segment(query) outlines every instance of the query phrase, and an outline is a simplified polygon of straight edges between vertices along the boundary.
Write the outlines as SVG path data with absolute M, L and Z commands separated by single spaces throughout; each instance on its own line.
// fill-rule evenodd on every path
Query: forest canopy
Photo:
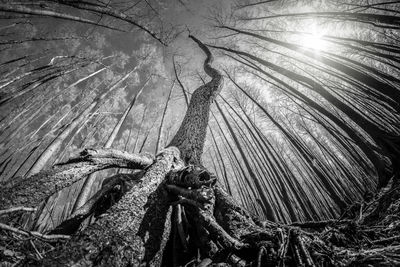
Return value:
M 101 1 L 97 0 L 79 1 L 60 0 L 18 1 L 0 1 L 0 263 L 6 265 L 151 266 L 392 266 L 400 264 L 399 172 L 400 160 L 400 1 L 332 0 L 205 1 L 171 0 Z

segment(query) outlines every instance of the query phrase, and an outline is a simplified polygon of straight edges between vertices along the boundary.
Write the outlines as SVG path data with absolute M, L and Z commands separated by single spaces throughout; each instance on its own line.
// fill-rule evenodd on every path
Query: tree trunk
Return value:
M 173 81 L 169 92 L 167 98 L 162 115 L 160 124 L 157 137 L 156 146 L 156 152 L 159 151 L 160 147 L 161 136 L 162 134 L 164 122 L 165 117 L 168 106 L 171 96 L 175 83 L 175 81 Z
M 205 52 L 207 57 L 204 63 L 204 70 L 212 79 L 211 81 L 196 89 L 193 93 L 187 111 L 179 129 L 169 145 L 178 147 L 180 150 L 182 159 L 187 163 L 200 164 L 205 140 L 210 110 L 210 105 L 221 90 L 222 76 L 219 71 L 211 67 L 213 57 L 207 47 L 194 37 L 190 36 L 200 47 Z
M 39 172 L 48 165 L 49 160 L 51 160 L 53 156 L 60 150 L 61 146 L 64 141 L 71 133 L 90 113 L 90 112 L 94 110 L 103 103 L 106 96 L 114 90 L 124 81 L 128 78 L 131 73 L 135 71 L 137 67 L 136 66 L 133 70 L 124 76 L 109 89 L 101 95 L 94 101 L 82 112 L 76 117 L 73 120 L 50 144 L 42 153 L 32 166 L 27 174 L 27 176 L 35 174 Z
M 108 138 L 107 142 L 104 146 L 104 148 L 111 148 L 112 145 L 122 125 L 126 119 L 129 113 L 133 107 L 136 101 L 136 100 L 140 95 L 147 84 L 150 81 L 151 75 L 142 86 L 132 100 L 130 104 L 126 109 L 124 113 L 121 117 Z M 91 190 L 96 178 L 96 174 L 94 173 L 87 177 L 83 185 L 74 205 L 72 212 L 76 211 L 79 207 L 83 206 L 86 202 L 89 199 Z
M 367 208 L 355 206 L 356 221 L 340 220 L 281 225 L 268 221 L 262 222 L 243 209 L 223 190 L 216 183 L 216 177 L 201 166 L 201 157 L 203 150 L 210 110 L 210 105 L 220 91 L 222 79 L 221 74 L 210 66 L 213 57 L 207 47 L 194 37 L 190 36 L 207 55 L 204 65 L 204 71 L 213 79 L 194 91 L 184 119 L 170 146 L 158 153 L 154 161 L 145 155 L 132 155 L 126 152 L 112 150 L 86 151 L 91 157 L 83 159 L 91 163 L 90 171 L 111 166 L 120 165 L 133 169 L 146 169 L 141 182 L 133 185 L 125 195 L 93 224 L 68 241 L 60 244 L 37 263 L 27 260 L 26 265 L 56 266 L 158 266 L 172 258 L 173 263 L 184 265 L 191 260 L 198 266 L 223 263 L 239 266 L 251 265 L 260 266 L 324 266 L 381 264 L 385 266 L 400 264 L 398 257 L 400 246 L 375 247 L 386 242 L 396 242 L 400 237 L 396 236 L 382 239 L 374 233 L 379 231 L 388 237 L 397 231 L 391 232 L 392 224 L 399 205 L 398 194 L 400 186 L 394 182 L 392 188 L 380 197 L 366 204 Z M 26 205 L 43 197 L 60 187 L 66 186 L 75 181 L 77 170 L 88 174 L 87 162 L 82 162 L 82 158 L 72 160 L 61 166 L 54 167 L 53 172 L 40 173 L 26 180 L 35 185 L 30 192 L 42 192 L 41 197 L 26 194 L 28 189 L 14 181 L 1 191 L 2 200 L 8 202 L 0 208 L 18 205 Z M 374 213 L 381 205 L 376 205 L 383 199 L 395 206 L 385 205 L 386 210 L 392 207 L 387 217 Z M 372 229 L 362 220 L 372 214 L 381 227 Z M 174 216 L 176 230 L 171 232 L 172 206 L 178 206 Z M 368 244 L 368 249 L 360 251 L 360 244 Z M 173 254 L 164 258 L 166 247 Z M 184 256 L 179 259 L 175 256 L 178 251 Z M 1 229 L 10 230 L 5 225 L 0 224 Z M 53 186 L 50 190 L 46 188 L 48 184 Z M 188 247 L 187 252 L 180 248 Z
M 40 202 L 63 188 L 67 187 L 79 180 L 94 172 L 104 169 L 117 167 L 135 169 L 142 169 L 150 165 L 153 161 L 149 155 L 137 155 L 111 149 L 84 149 L 79 156 L 65 163 L 57 165 L 52 168 L 29 177 L 18 177 L 5 183 L 2 183 L 0 189 L 0 209 L 7 209 L 14 206 L 27 206 L 34 207 L 40 204 Z
M 149 167 L 140 184 L 135 184 L 123 198 L 95 223 L 91 225 L 80 234 L 76 236 L 64 246 L 60 246 L 57 250 L 53 252 L 41 263 L 45 266 L 68 265 L 91 266 L 95 265 L 106 266 L 157 266 L 161 264 L 163 250 L 167 242 L 170 231 L 170 224 L 171 208 L 168 194 L 162 184 L 163 179 L 172 168 L 174 163 L 179 157 L 179 150 L 171 147 L 160 152 L 157 156 L 154 164 Z
M 187 163 L 200 164 L 200 158 L 203 150 L 211 102 L 220 90 L 222 77 L 219 72 L 211 67 L 212 56 L 209 50 L 198 39 L 191 37 L 207 55 L 204 65 L 204 70 L 213 78 L 210 82 L 198 88 L 193 95 L 180 129 L 169 146 L 158 154 L 154 162 L 146 171 L 141 183 L 135 185 L 124 195 L 120 201 L 109 209 L 100 219 L 64 245 L 49 254 L 40 264 L 49 266 L 60 265 L 71 265 L 75 263 L 79 265 L 128 266 L 144 265 L 149 266 L 157 266 L 161 264 L 162 255 L 170 234 L 170 223 L 171 209 L 169 195 L 163 182 L 168 173 L 184 166 L 180 156 L 182 152 Z M 7 203 L 3 208 L 15 205 L 25 205 L 30 202 L 25 199 L 27 187 L 12 185 L 7 186 L 14 191 L 8 194 L 2 191 L 2 196 Z M 60 188 L 96 170 L 114 165 L 106 160 L 105 167 L 100 157 L 100 167 L 83 168 L 83 174 L 75 175 L 74 169 L 68 169 L 68 164 L 59 172 L 55 171 L 56 181 L 65 176 L 63 172 L 67 171 L 67 179 Z M 46 186 L 42 180 L 46 181 L 53 177 L 52 173 L 46 176 L 41 173 L 27 179 L 31 183 L 37 180 L 38 187 L 29 192 L 44 191 L 35 203 L 45 195 L 50 195 L 52 190 L 46 190 L 40 186 Z M 148 163 L 148 157 L 139 156 L 138 161 L 143 168 L 143 163 Z M 82 172 L 79 163 L 72 162 L 73 166 L 78 165 L 78 171 Z M 22 196 L 15 198 L 16 194 Z

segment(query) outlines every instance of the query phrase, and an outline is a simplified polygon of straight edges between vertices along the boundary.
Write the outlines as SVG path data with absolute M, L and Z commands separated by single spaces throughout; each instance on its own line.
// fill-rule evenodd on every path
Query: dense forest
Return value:
M 400 1 L 380 0 L 203 0 L 46 0 L 32 1 L 1 0 L 0 6 L 0 266 L 351 266 L 400 266 Z

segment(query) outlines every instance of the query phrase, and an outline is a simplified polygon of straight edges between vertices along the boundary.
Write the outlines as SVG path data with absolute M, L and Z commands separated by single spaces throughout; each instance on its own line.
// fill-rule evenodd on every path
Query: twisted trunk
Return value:
M 181 152 L 181 157 L 187 164 L 200 164 L 205 140 L 210 111 L 210 106 L 213 101 L 220 91 L 222 87 L 222 76 L 220 72 L 212 67 L 211 64 L 213 60 L 213 56 L 206 46 L 193 36 L 188 36 L 195 41 L 207 56 L 204 62 L 204 71 L 211 77 L 211 81 L 197 88 L 193 93 L 185 116 L 178 131 L 169 145 L 177 147 Z
M 212 57 L 210 50 L 194 37 L 190 36 L 207 55 L 203 68 L 212 79 L 209 83 L 199 87 L 192 96 L 187 113 L 178 132 L 169 146 L 158 154 L 153 164 L 147 168 L 141 183 L 133 185 L 131 189 L 94 224 L 89 227 L 66 243 L 50 253 L 39 263 L 44 266 L 65 265 L 74 265 L 133 266 L 143 265 L 150 266 L 161 265 L 162 255 L 170 234 L 170 219 L 172 208 L 170 204 L 170 195 L 165 188 L 163 180 L 171 170 L 183 168 L 180 153 L 187 163 L 199 164 L 205 140 L 206 131 L 211 103 L 220 90 L 222 77 L 219 72 L 211 67 Z M 34 188 L 29 192 L 42 191 L 41 197 L 37 197 L 33 205 L 38 204 L 43 197 L 52 193 L 58 188 L 65 186 L 95 171 L 116 165 L 107 161 L 103 163 L 100 156 L 100 164 L 89 168 L 80 162 L 73 161 L 61 167 L 55 167 L 47 173 L 42 172 L 30 178 L 38 188 Z M 23 188 L 15 182 L 7 187 L 15 191 L 11 194 L 2 191 L 2 197 L 7 203 L 4 208 L 17 204 L 22 205 L 30 202 L 26 200 L 28 188 Z M 40 185 L 47 185 L 43 181 L 65 177 L 63 185 L 53 187 L 48 191 Z M 148 166 L 150 160 L 147 155 L 138 156 L 141 168 Z M 14 198 L 15 193 L 22 195 L 22 201 Z M 84 216 L 89 213 L 86 209 Z M 77 168 L 79 173 L 75 176 Z M 21 184 L 27 184 L 22 180 Z
M 186 115 L 177 133 L 168 148 L 158 153 L 153 163 L 148 167 L 150 159 L 146 156 L 127 156 L 126 152 L 106 151 L 97 159 L 102 163 L 111 156 L 116 156 L 126 163 L 128 167 L 147 166 L 141 183 L 137 183 L 114 205 L 93 224 L 65 243 L 61 244 L 38 262 L 27 261 L 25 265 L 58 266 L 157 266 L 163 264 L 173 264 L 186 265 L 190 261 L 200 266 L 207 266 L 213 263 L 226 263 L 238 266 L 250 265 L 263 266 L 324 266 L 381 264 L 386 266 L 400 264 L 397 256 L 400 251 L 400 246 L 376 247 L 382 244 L 393 242 L 400 239 L 396 234 L 399 230 L 392 224 L 399 225 L 399 220 L 395 215 L 400 204 L 398 199 L 399 185 L 394 183 L 392 190 L 383 193 L 381 197 L 349 210 L 344 216 L 351 217 L 352 212 L 357 215 L 355 221 L 341 220 L 289 225 L 281 225 L 267 221 L 261 222 L 239 206 L 233 199 L 216 184 L 216 177 L 201 166 L 201 160 L 210 110 L 210 105 L 220 91 L 222 79 L 221 73 L 211 67 L 212 54 L 197 38 L 190 36 L 207 55 L 204 65 L 204 70 L 212 79 L 193 93 Z M 386 205 L 388 216 L 372 213 L 382 206 L 375 204 L 390 198 L 391 205 Z M 370 214 L 374 215 L 374 222 L 380 222 L 380 228 L 371 230 L 364 220 Z M 47 176 L 40 173 L 35 177 L 60 178 L 67 177 L 66 181 L 72 181 L 75 174 L 58 176 L 56 172 Z M 14 194 L 9 194 L 5 199 L 10 207 L 15 204 Z M 8 187 L 16 193 L 25 189 L 15 184 Z M 174 231 L 171 232 L 172 207 L 176 207 L 174 215 Z M 85 217 L 92 208 L 89 203 L 82 213 Z M 109 191 L 114 182 L 110 177 L 109 187 L 103 187 L 104 191 Z M 69 161 L 70 168 L 81 162 Z M 367 244 L 362 248 L 368 248 L 360 252 L 360 244 Z M 72 169 L 60 169 L 68 174 Z M 45 192 L 45 187 L 36 190 Z M 176 252 L 180 252 L 180 258 L 176 257 Z M 171 252 L 172 258 L 164 252 Z M 42 185 L 40 178 L 37 184 Z M 385 238 L 381 238 L 380 234 L 384 234 Z M 133 166 L 128 165 L 135 161 Z

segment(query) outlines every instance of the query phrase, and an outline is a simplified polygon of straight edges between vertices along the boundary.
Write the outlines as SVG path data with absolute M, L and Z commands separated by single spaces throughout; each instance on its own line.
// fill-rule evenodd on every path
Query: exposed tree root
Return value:
M 360 206 L 360 212 L 352 219 L 331 220 L 316 222 L 293 223 L 289 225 L 281 225 L 269 222 L 267 223 L 257 222 L 218 186 L 211 183 L 207 185 L 190 182 L 185 186 L 184 179 L 168 179 L 169 183 L 178 182 L 174 185 L 166 185 L 169 191 L 184 198 L 178 202 L 189 212 L 190 224 L 205 226 L 204 236 L 199 238 L 203 246 L 200 257 L 194 255 L 185 262 L 180 262 L 181 265 L 192 266 L 224 266 L 220 264 L 227 264 L 235 266 L 366 266 L 370 265 L 393 266 L 400 264 L 400 246 L 394 244 L 399 243 L 400 216 L 395 215 L 399 210 L 400 200 L 392 202 L 392 209 L 390 213 L 385 212 L 388 225 L 380 225 L 371 232 L 369 223 L 364 219 L 377 211 L 368 209 L 371 206 L 380 206 L 374 202 L 388 199 L 387 192 L 370 202 Z M 206 251 L 206 243 L 214 243 L 218 249 L 211 251 Z M 391 234 L 398 232 L 395 236 L 383 238 L 389 230 Z M 194 238 L 180 236 L 180 240 L 188 240 L 193 242 Z M 393 195 L 393 191 L 399 192 L 399 187 L 390 189 L 390 194 Z M 200 192 L 207 192 L 207 197 L 202 198 Z M 175 178 L 183 174 L 173 174 Z M 193 244 L 185 244 L 185 246 L 193 246 Z M 393 209 L 393 204 L 397 209 Z
M 342 266 L 400 266 L 400 214 L 399 186 L 393 183 L 370 201 L 360 204 L 350 209 L 339 219 L 315 222 L 298 222 L 287 225 L 266 221 L 260 221 L 238 205 L 216 182 L 214 176 L 201 167 L 183 168 L 181 163 L 177 161 L 172 170 L 157 190 L 169 192 L 170 205 L 174 208 L 171 219 L 172 230 L 163 257 L 163 265 L 168 266 Z M 33 263 L 42 262 L 49 254 L 44 239 L 55 236 L 31 233 L 16 228 L 12 231 L 1 226 L 0 250 L 4 258 L 12 262 L 25 262 Z M 138 175 L 118 175 L 106 179 L 101 190 L 80 209 L 52 233 L 62 234 L 74 232 L 82 220 L 91 214 L 100 214 L 105 211 L 126 192 L 127 182 L 139 179 Z M 90 263 L 97 266 L 106 264 L 104 253 L 114 253 L 103 251 Z M 24 257 L 16 247 L 28 248 Z M 9 242 L 14 242 L 13 250 L 10 250 Z M 74 225 L 73 230 L 68 226 L 72 221 Z M 356 212 L 349 212 L 353 208 Z

